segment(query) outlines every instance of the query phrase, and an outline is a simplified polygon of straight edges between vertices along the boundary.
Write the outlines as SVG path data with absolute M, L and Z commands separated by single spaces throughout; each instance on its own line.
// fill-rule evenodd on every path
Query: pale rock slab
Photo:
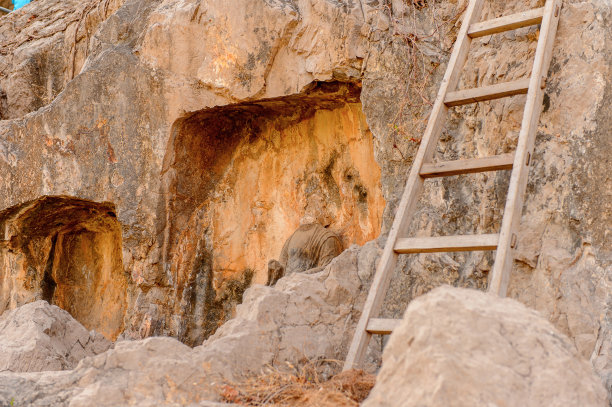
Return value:
M 88 331 L 67 312 L 42 300 L 33 302 L 5 313 L 0 317 L 0 371 L 21 372 L 33 372 L 55 370 L 66 370 L 73 369 L 81 359 L 104 352 L 111 347 L 111 342 L 95 331 Z
M 538 313 L 511 299 L 501 299 L 479 291 L 442 286 L 413 301 L 408 308 L 402 322 L 392 335 L 383 355 L 383 364 L 377 378 L 377 383 L 363 407 L 384 406 L 606 406 L 607 395 L 605 389 L 587 361 L 581 358 L 573 344 Z

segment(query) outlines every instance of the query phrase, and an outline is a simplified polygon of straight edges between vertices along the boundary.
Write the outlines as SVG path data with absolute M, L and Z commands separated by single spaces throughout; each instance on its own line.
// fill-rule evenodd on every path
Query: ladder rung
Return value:
M 507 170 L 513 168 L 514 154 L 503 154 L 494 156 L 481 158 L 449 161 L 437 163 L 425 163 L 421 168 L 420 175 L 425 178 L 430 178 L 484 172 L 488 171 Z
M 506 16 L 482 22 L 476 23 L 471 25 L 468 32 L 468 37 L 475 38 L 520 28 L 533 25 L 540 24 L 542 20 L 544 12 L 544 7 L 535 9 Z
M 394 329 L 398 326 L 401 320 L 399 319 L 370 318 L 367 325 L 366 331 L 372 334 L 376 334 L 385 335 L 391 334 Z
M 416 238 L 406 238 L 398 239 L 395 246 L 394 251 L 401 254 L 416 253 L 454 252 L 463 251 L 492 250 L 496 250 L 499 238 L 499 234 L 484 234 L 482 235 L 465 235 L 436 237 Z
M 456 106 L 483 101 L 501 98 L 521 94 L 525 94 L 528 92 L 529 84 L 529 78 L 492 85 L 477 88 L 467 89 L 453 92 L 449 92 L 446 97 L 444 102 L 448 107 Z

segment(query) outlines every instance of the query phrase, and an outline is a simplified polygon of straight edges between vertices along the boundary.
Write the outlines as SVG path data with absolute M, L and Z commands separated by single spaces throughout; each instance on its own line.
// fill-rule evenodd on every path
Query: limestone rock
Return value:
M 80 71 L 96 42 L 93 35 L 97 30 L 100 24 L 119 8 L 123 0 L 37 0 L 25 7 L 2 17 L 0 28 L 0 64 L 5 67 L 0 74 L 0 119 L 19 118 L 50 103 Z
M 536 312 L 511 299 L 501 299 L 479 291 L 443 286 L 413 301 L 406 312 L 403 321 L 391 336 L 383 355 L 383 365 L 378 375 L 376 385 L 363 407 L 384 406 L 468 406 L 474 405 L 521 406 L 606 406 L 607 395 L 600 379 L 594 373 L 589 363 L 581 357 L 568 339 Z
M 81 359 L 102 353 L 111 347 L 111 343 L 100 334 L 94 331 L 88 331 L 65 311 L 56 306 L 50 305 L 45 301 L 36 301 L 4 313 L 0 318 L 0 371 L 21 372 L 31 372 L 73 369 Z
M 114 318 L 124 319 L 107 330 L 114 336 L 121 329 L 125 338 L 141 338 L 153 335 L 172 335 L 191 345 L 198 345 L 234 313 L 246 284 L 266 282 L 266 261 L 276 256 L 306 211 L 322 212 L 333 221 L 331 227 L 341 238 L 344 247 L 364 243 L 378 237 L 385 203 L 374 153 L 374 140 L 361 110 L 359 77 L 365 55 L 362 8 L 356 3 L 243 0 L 238 1 L 118 0 L 38 0 L 22 11 L 0 20 L 0 40 L 7 55 L 1 60 L 0 89 L 6 96 L 5 120 L 0 125 L 0 209 L 15 207 L 48 195 L 66 195 L 98 202 L 113 202 L 122 230 L 123 270 L 129 280 L 125 292 L 131 303 L 120 302 Z M 18 274 L 20 265 L 11 262 L 8 273 Z M 43 258 L 45 250 L 35 250 L 35 258 Z
M 38 0 L 0 20 L 0 113 L 0 156 L 0 209 L 15 208 L 43 197 L 65 195 L 90 201 L 113 203 L 120 226 L 123 275 L 127 281 L 110 332 L 130 339 L 169 334 L 195 346 L 233 315 L 246 285 L 265 282 L 266 261 L 276 256 L 309 207 L 328 214 L 345 247 L 370 241 L 388 232 L 432 102 L 438 89 L 467 1 L 208 0 Z M 509 295 L 541 313 L 572 340 L 583 357 L 590 358 L 612 393 L 612 317 L 612 249 L 609 159 L 612 149 L 612 80 L 612 14 L 608 0 L 564 1 L 536 140 Z M 506 171 L 427 181 L 411 232 L 432 235 L 498 233 L 509 177 Z M 436 147 L 435 160 L 481 157 L 511 152 L 516 144 L 524 96 L 518 96 L 452 109 L 444 133 Z M 410 301 L 444 283 L 484 289 L 492 262 L 491 252 L 407 256 L 401 259 L 386 299 L 384 316 L 400 317 Z M 466 88 L 517 79 L 529 73 L 537 35 L 535 26 L 475 40 L 459 86 Z M 541 0 L 485 1 L 483 20 L 540 6 Z M 15 275 L 24 270 L 24 257 L 7 255 L 0 272 Z M 48 240 L 41 239 L 32 260 L 44 261 Z M 1 301 L 18 297 L 24 290 L 10 288 Z M 25 294 L 35 300 L 38 285 Z
M 342 245 L 339 237 L 319 223 L 307 223 L 301 225 L 287 240 L 283 246 L 280 256 L 279 261 L 271 260 L 268 264 L 268 279 L 266 285 L 274 285 L 279 278 L 286 274 L 291 274 L 297 272 L 316 272 L 330 263 L 332 259 L 339 255 L 342 251 Z
M 50 406 L 64 405 L 77 406 L 101 406 L 134 405 L 145 406 L 164 405 L 171 406 L 199 402 L 214 397 L 213 386 L 208 380 L 208 368 L 195 359 L 192 349 L 172 338 L 155 337 L 140 341 L 126 341 L 118 342 L 114 349 L 91 358 L 86 358 L 73 371 L 32 373 L 26 374 L 0 374 L 0 401 L 6 404 L 13 398 L 15 405 Z
M 313 274 L 295 274 L 282 278 L 275 287 L 256 285 L 247 290 L 244 302 L 238 308 L 236 317 L 225 324 L 202 345 L 193 349 L 172 338 L 156 337 L 134 341 L 118 341 L 114 348 L 102 354 L 83 359 L 74 370 L 61 372 L 19 373 L 0 373 L 0 405 L 14 399 L 14 405 L 51 406 L 63 405 L 78 406 L 109 406 L 124 405 L 155 406 L 159 405 L 172 406 L 198 404 L 206 406 L 217 400 L 223 379 L 235 380 L 245 374 L 259 373 L 265 366 L 288 363 L 297 364 L 302 358 L 332 360 L 340 360 L 346 352 L 351 338 L 346 333 L 356 325 L 359 305 L 365 299 L 367 280 L 362 282 L 358 275 L 372 275 L 371 268 L 381 250 L 377 245 L 371 243 L 362 248 L 352 247 L 331 262 L 323 271 Z
M 35 300 L 44 300 L 65 310 L 88 329 L 94 329 L 104 335 L 110 340 L 114 340 L 123 331 L 126 302 L 127 277 L 123 270 L 121 247 L 121 226 L 116 217 L 114 205 L 107 203 L 100 203 L 60 196 L 52 197 L 47 196 L 0 212 L 0 261 L 3 277 L 0 281 L 0 313 Z
M 611 354 L 612 290 L 612 235 L 609 231 L 612 213 L 610 162 L 612 147 L 612 106 L 607 102 L 612 96 L 612 11 L 608 0 L 563 2 L 563 3 L 537 136 L 508 296 L 538 311 L 573 342 L 583 358 L 592 360 L 598 372 L 606 378 L 608 391 L 612 398 Z M 373 53 L 364 74 L 362 98 L 364 112 L 380 147 L 374 151 L 381 168 L 386 203 L 383 232 L 388 231 L 423 130 L 419 125 L 429 113 L 429 108 L 404 110 L 402 105 L 388 102 L 402 99 L 408 103 L 423 97 L 434 99 L 448 59 L 434 56 L 427 61 L 441 64 L 425 93 L 421 85 L 410 80 L 403 67 L 413 54 L 395 44 L 381 53 Z M 409 232 L 414 236 L 425 236 L 499 233 L 510 175 L 506 171 L 427 181 Z M 524 95 L 452 109 L 434 156 L 436 161 L 489 156 L 514 151 L 520 126 Z M 494 254 L 490 252 L 410 255 L 400 258 L 398 268 L 386 298 L 384 317 L 401 318 L 411 300 L 443 284 L 485 289 Z M 517 30 L 473 41 L 459 88 L 469 88 L 516 79 L 529 74 L 537 36 L 535 27 Z M 542 5 L 541 0 L 484 1 L 482 20 L 494 18 Z M 430 6 L 418 11 L 408 7 L 406 14 L 395 17 L 415 23 L 406 27 L 418 37 L 418 32 L 435 33 L 435 19 L 427 18 Z M 457 25 L 440 38 L 423 39 L 418 48 L 433 46 L 444 54 L 450 52 Z M 445 2 L 436 4 L 436 12 L 452 24 L 454 13 L 468 1 Z M 388 126 L 396 120 L 398 128 Z
M 202 356 L 219 372 L 229 378 L 239 377 L 241 373 L 256 373 L 263 365 L 288 361 L 294 365 L 303 359 L 320 359 L 342 360 L 352 338 L 347 333 L 357 321 L 361 304 L 365 297 L 368 280 L 360 280 L 359 273 L 372 275 L 375 262 L 363 260 L 380 256 L 380 249 L 373 241 L 362 248 L 353 246 L 334 259 L 324 270 L 313 274 L 296 273 L 281 278 L 274 287 L 256 285 L 246 291 L 243 303 L 237 307 L 236 317 L 226 323 L 199 348 Z M 375 341 L 372 341 L 370 358 L 376 358 Z

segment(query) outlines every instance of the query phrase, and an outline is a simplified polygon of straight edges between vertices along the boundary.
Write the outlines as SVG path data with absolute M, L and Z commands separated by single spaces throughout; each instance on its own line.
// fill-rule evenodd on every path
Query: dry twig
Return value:
M 308 362 L 298 368 L 288 364 L 289 370 L 284 371 L 277 368 L 269 367 L 259 376 L 248 378 L 240 382 L 223 383 L 219 388 L 224 401 L 247 406 L 289 406 L 346 407 L 355 407 L 367 397 L 375 382 L 375 376 L 358 370 L 353 370 L 341 373 L 328 380 L 322 380 L 318 371 L 316 362 Z

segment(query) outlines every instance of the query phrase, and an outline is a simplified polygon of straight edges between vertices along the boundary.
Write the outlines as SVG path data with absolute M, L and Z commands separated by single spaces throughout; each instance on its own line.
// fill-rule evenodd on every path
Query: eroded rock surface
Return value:
M 538 130 L 513 271 L 510 279 L 509 296 L 540 312 L 573 342 L 583 357 L 593 361 L 612 396 L 609 332 L 612 309 L 612 236 L 609 232 L 612 186 L 609 175 L 612 125 L 609 101 L 612 90 L 610 75 L 612 48 L 612 18 L 609 1 L 564 1 Z M 364 112 L 380 146 L 375 152 L 381 166 L 383 190 L 388 191 L 383 230 L 388 229 L 422 132 L 422 119 L 428 112 L 427 101 L 422 110 L 389 104 L 389 100 L 405 100 L 408 105 L 425 97 L 431 102 L 436 95 L 443 69 L 437 69 L 428 92 L 409 78 L 414 69 L 407 72 L 400 68 L 404 61 L 415 57 L 415 53 L 400 51 L 399 45 L 372 56 L 365 73 L 362 97 Z M 424 192 L 409 232 L 414 236 L 435 236 L 465 234 L 499 233 L 510 173 L 503 171 L 425 181 Z M 482 157 L 514 151 L 520 126 L 524 95 L 450 109 L 447 126 L 437 146 L 435 161 Z M 400 318 L 410 301 L 442 284 L 484 289 L 493 260 L 493 252 L 426 254 L 402 257 L 386 300 L 384 317 Z M 473 42 L 459 88 L 464 89 L 517 79 L 529 74 L 537 38 L 537 29 L 533 27 L 481 38 Z M 444 54 L 451 48 L 454 29 L 436 39 L 436 20 L 431 16 L 432 8 L 423 8 L 419 14 L 399 1 L 393 3 L 394 12 L 389 31 L 402 31 L 401 21 L 413 22 L 404 37 L 407 41 L 419 37 L 418 50 L 428 55 L 426 60 L 446 66 Z M 543 1 L 514 0 L 503 2 L 484 2 L 482 19 L 493 18 L 543 5 Z M 435 9 L 439 18 L 451 18 L 464 2 L 442 2 Z M 387 125 L 396 121 L 397 128 Z
M 285 242 L 305 218 L 317 220 L 339 237 L 342 245 L 362 244 L 378 235 L 384 207 L 379 175 L 373 153 L 373 140 L 358 102 L 360 86 L 333 82 L 317 84 L 299 95 L 204 110 L 176 122 L 164 161 L 162 195 L 164 201 L 159 213 L 160 252 L 170 261 L 168 283 L 175 305 L 174 313 L 166 321 L 151 317 L 150 332 L 160 332 L 159 325 L 166 326 L 188 344 L 197 345 L 233 314 L 233 307 L 241 300 L 232 298 L 233 287 L 241 286 L 247 275 L 255 283 L 266 284 L 268 260 L 278 256 Z M 138 277 L 140 285 L 158 284 L 159 275 L 153 267 Z M 224 306 L 217 304 L 225 297 Z
M 257 374 L 267 365 L 297 364 L 304 358 L 315 360 L 341 360 L 348 347 L 351 338 L 345 333 L 352 330 L 357 321 L 360 306 L 366 294 L 365 290 L 381 250 L 376 244 L 370 243 L 362 248 L 353 246 L 335 259 L 324 270 L 314 274 L 296 273 L 281 279 L 275 287 L 256 285 L 247 290 L 243 304 L 238 306 L 236 317 L 224 325 L 202 345 L 193 349 L 172 338 L 155 337 L 142 340 L 117 342 L 114 348 L 104 353 L 84 360 L 72 371 L 23 374 L 0 372 L 0 403 L 7 403 L 14 397 L 14 405 L 51 406 L 61 405 L 80 406 L 110 406 L 135 404 L 141 406 L 167 405 L 171 406 L 217 400 L 224 380 L 235 380 L 246 374 Z M 370 351 L 370 363 L 380 354 L 380 344 L 373 342 Z M 331 361 L 330 371 L 337 371 L 339 366 Z
M 32 372 L 66 370 L 74 369 L 79 361 L 84 358 L 102 353 L 111 347 L 111 343 L 100 334 L 94 331 L 88 331 L 65 311 L 42 300 L 33 302 L 10 311 L 6 312 L 0 316 L 0 371 L 19 372 Z
M 443 286 L 413 301 L 408 308 L 401 323 L 391 336 L 383 355 L 383 363 L 375 386 L 363 407 L 386 406 L 459 406 L 494 405 L 521 406 L 589 406 L 606 407 L 607 395 L 599 377 L 595 375 L 590 364 L 582 358 L 571 341 L 537 313 L 514 300 L 498 298 L 475 290 L 461 289 Z
M 63 196 L 53 196 L 27 202 L 0 212 L 0 313 L 35 300 L 44 300 L 66 310 L 88 329 L 95 329 L 112 341 L 123 331 L 127 303 L 127 276 L 123 270 L 121 224 L 117 221 L 114 204 L 99 203 Z
M 279 260 L 271 260 L 268 264 L 268 279 L 266 285 L 274 285 L 283 275 L 298 272 L 314 272 L 319 271 L 328 264 L 337 256 L 342 252 L 342 245 L 339 237 L 320 224 L 316 223 L 301 224 L 285 243 L 281 252 Z
M 38 0 L 7 15 L 2 14 L 0 25 L 0 64 L 3 68 L 0 74 L 0 119 L 18 118 L 49 104 L 80 71 L 92 49 L 97 42 L 93 35 L 97 30 L 100 24 L 119 8 L 123 0 Z
M 422 133 L 423 123 L 437 91 L 467 0 L 434 2 L 293 0 L 169 0 L 81 1 L 39 0 L 0 20 L 1 61 L 0 106 L 4 120 L 0 121 L 0 208 L 12 208 L 48 195 L 65 195 L 97 202 L 113 202 L 121 226 L 123 269 L 127 280 L 125 314 L 111 331 L 122 329 L 126 338 L 171 334 L 190 344 L 198 344 L 233 315 L 247 285 L 265 282 L 266 265 L 311 206 L 329 214 L 344 244 L 363 243 L 388 231 Z M 540 312 L 574 342 L 582 356 L 591 360 L 612 393 L 612 258 L 609 228 L 611 211 L 609 174 L 612 124 L 610 119 L 612 19 L 608 0 L 564 1 L 538 134 L 509 295 Z M 411 231 L 423 236 L 498 232 L 509 174 L 500 172 L 429 181 Z M 436 160 L 477 157 L 510 152 L 516 144 L 524 95 L 454 109 L 436 152 Z M 492 260 L 490 252 L 411 256 L 401 259 L 385 305 L 385 316 L 400 317 L 409 301 L 443 283 L 484 289 Z M 537 37 L 535 26 L 475 40 L 459 86 L 467 88 L 516 79 L 528 75 Z M 543 5 L 542 0 L 485 1 L 483 20 Z M 281 183 L 273 179 L 286 174 Z

